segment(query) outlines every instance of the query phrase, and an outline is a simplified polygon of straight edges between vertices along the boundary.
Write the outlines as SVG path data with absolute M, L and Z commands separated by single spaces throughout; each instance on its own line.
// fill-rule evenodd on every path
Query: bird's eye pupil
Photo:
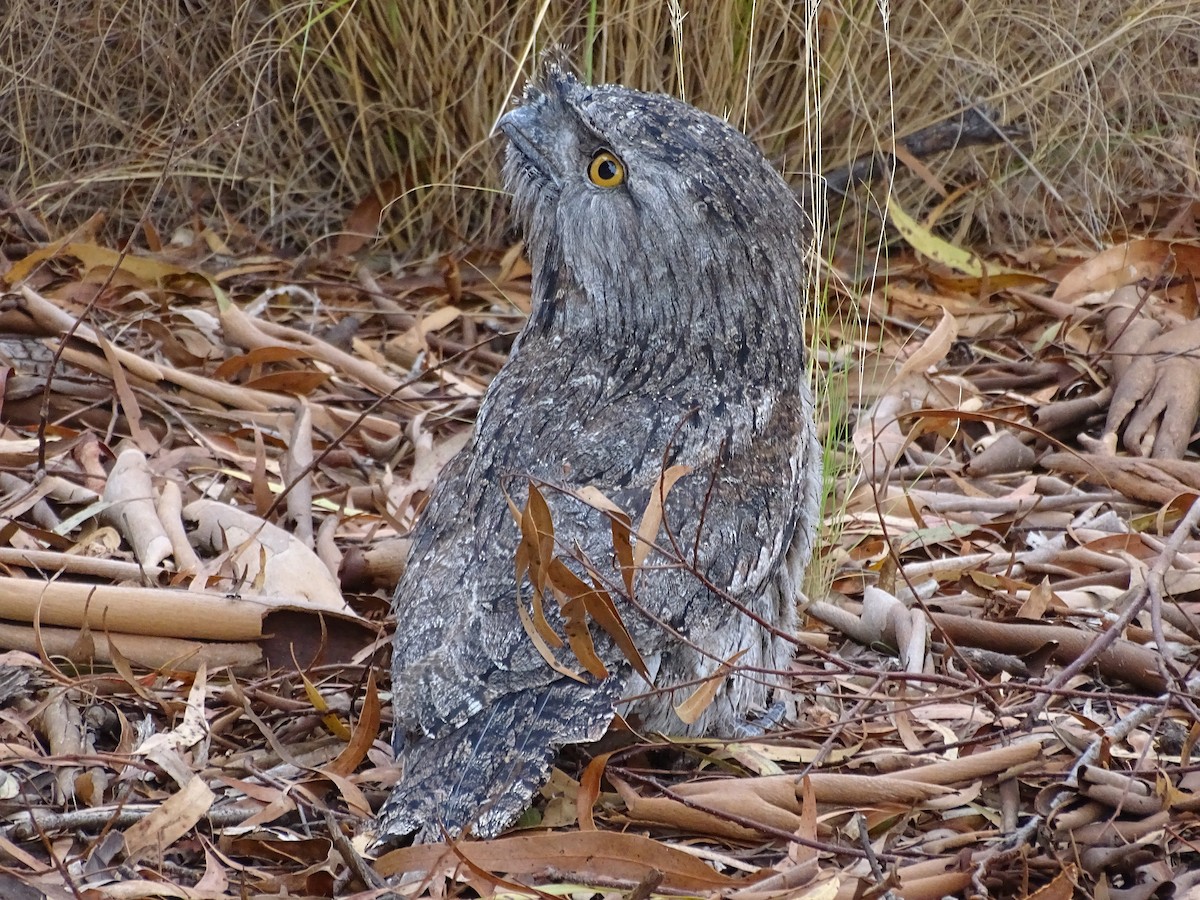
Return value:
M 615 164 L 612 160 L 606 159 L 601 161 L 598 167 L 598 173 L 601 179 L 605 181 L 609 181 L 616 177 L 617 170 Z

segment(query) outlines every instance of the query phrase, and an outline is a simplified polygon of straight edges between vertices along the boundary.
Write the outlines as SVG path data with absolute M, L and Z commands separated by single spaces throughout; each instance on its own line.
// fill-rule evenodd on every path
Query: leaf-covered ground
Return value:
M 196 228 L 164 239 L 147 226 L 128 253 L 99 243 L 86 231 L 52 240 L 29 214 L 9 208 L 0 221 L 0 424 L 0 896 L 20 898 L 505 895 L 806 897 L 1095 896 L 1139 898 L 1200 890 L 1197 651 L 1200 646 L 1200 462 L 1189 450 L 1200 407 L 1200 333 L 1196 325 L 1200 252 L 1190 208 L 1146 237 L 1122 238 L 1101 251 L 1040 245 L 974 259 L 908 223 L 908 242 L 869 283 L 830 274 L 819 366 L 834 483 L 794 665 L 794 708 L 777 727 L 730 742 L 680 742 L 656 734 L 569 753 L 522 827 L 498 841 L 407 848 L 373 859 L 366 855 L 370 814 L 395 778 L 388 748 L 387 611 L 407 532 L 441 466 L 463 443 L 481 395 L 529 307 L 528 271 L 519 256 L 444 258 L 404 271 L 345 258 L 279 259 L 238 235 Z

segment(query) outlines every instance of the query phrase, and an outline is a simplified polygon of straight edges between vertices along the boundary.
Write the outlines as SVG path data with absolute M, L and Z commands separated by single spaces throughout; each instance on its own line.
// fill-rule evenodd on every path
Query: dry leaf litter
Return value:
M 1197 648 L 1200 637 L 1200 462 L 1189 451 L 1200 408 L 1200 334 L 1195 326 L 1200 255 L 1192 213 L 1098 252 L 1040 245 L 964 261 L 908 220 L 907 242 L 869 282 L 832 274 L 820 356 L 832 485 L 819 561 L 808 588 L 788 716 L 727 742 L 680 742 L 655 734 L 568 756 L 519 830 L 494 842 L 414 847 L 364 859 L 370 814 L 391 784 L 386 654 L 388 594 L 403 561 L 406 534 L 441 467 L 465 441 L 479 398 L 529 307 L 528 271 L 518 254 L 445 257 L 401 271 L 370 270 L 344 256 L 296 261 L 202 226 L 163 239 L 148 224 L 133 248 L 104 247 L 87 228 L 52 242 L 16 210 L 0 221 L 2 400 L 0 415 L 0 894 L 20 898 L 508 895 L 806 897 L 1071 896 L 1074 890 L 1131 899 L 1198 890 Z

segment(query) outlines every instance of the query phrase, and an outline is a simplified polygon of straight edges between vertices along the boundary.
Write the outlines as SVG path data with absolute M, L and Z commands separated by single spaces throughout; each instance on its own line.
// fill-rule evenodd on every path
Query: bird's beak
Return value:
M 532 132 L 537 130 L 538 114 L 535 105 L 526 103 L 509 110 L 498 119 L 494 129 L 501 132 L 510 140 L 514 140 L 514 134 L 532 136 Z
M 526 102 L 504 114 L 497 122 L 496 129 L 503 133 L 510 143 L 510 154 L 515 150 L 529 163 L 547 175 L 552 174 L 545 158 L 545 148 L 553 146 L 553 136 L 548 133 L 542 122 L 541 104 Z

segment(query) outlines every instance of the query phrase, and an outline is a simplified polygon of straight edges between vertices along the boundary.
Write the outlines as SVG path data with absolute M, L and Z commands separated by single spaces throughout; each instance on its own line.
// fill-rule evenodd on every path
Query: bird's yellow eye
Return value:
M 588 175 L 591 182 L 598 187 L 607 188 L 614 188 L 622 184 L 625 178 L 625 170 L 623 164 L 610 150 L 600 150 L 593 156 L 588 168 Z

